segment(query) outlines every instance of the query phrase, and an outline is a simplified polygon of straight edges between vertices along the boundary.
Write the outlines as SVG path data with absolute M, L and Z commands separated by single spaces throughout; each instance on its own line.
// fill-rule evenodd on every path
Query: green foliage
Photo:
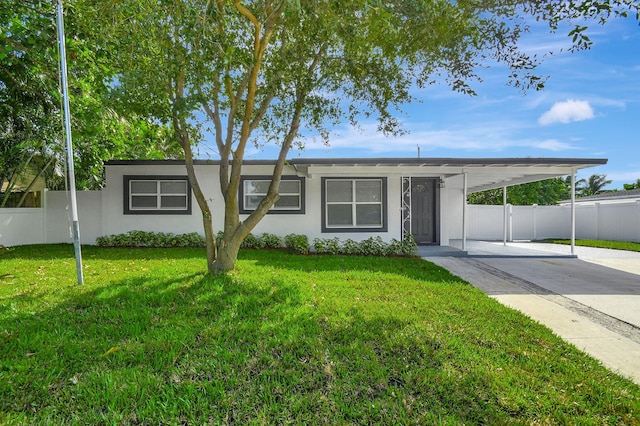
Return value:
M 241 250 L 235 273 L 211 276 L 202 272 L 203 249 L 136 249 L 85 247 L 85 285 L 77 286 L 71 245 L 38 245 L 0 250 L 0 423 L 10 425 L 145 424 L 259 424 L 502 425 L 559 424 L 596 425 L 637 425 L 640 388 L 525 316 L 496 302 L 445 270 L 421 259 L 329 256 L 299 256 L 285 251 Z
M 98 237 L 96 240 L 96 245 L 102 247 L 142 247 L 165 248 L 177 247 L 200 248 L 205 247 L 205 240 L 200 234 L 196 233 L 179 234 L 155 232 L 135 231 L 130 231 L 126 233 Z
M 309 2 L 287 1 L 273 3 L 254 0 L 241 1 L 194 2 L 178 0 L 171 3 L 133 0 L 74 0 L 77 22 L 96 52 L 106 52 L 112 77 L 109 86 L 122 102 L 150 122 L 171 123 L 187 158 L 191 158 L 192 145 L 198 145 L 208 128 L 213 131 L 222 169 L 220 187 L 224 200 L 235 198 L 247 145 L 271 143 L 279 149 L 272 177 L 278 179 L 291 148 L 305 145 L 302 134 L 316 133 L 327 143 L 330 128 L 341 122 L 356 124 L 364 119 L 376 119 L 379 132 L 395 135 L 403 132 L 396 114 L 402 106 L 414 100 L 412 91 L 438 81 L 461 93 L 476 94 L 473 85 L 481 80 L 478 70 L 491 61 L 503 65 L 510 84 L 523 89 L 542 89 L 545 79 L 533 73 L 542 59 L 522 51 L 518 42 L 532 21 L 545 21 L 554 32 L 563 21 L 575 22 L 581 17 L 603 20 L 637 11 L 639 5 L 621 0 L 578 2 L 526 2 L 511 4 L 457 1 L 373 2 L 357 0 Z M 567 30 L 574 51 L 590 47 L 584 24 Z M 261 206 L 241 222 L 252 230 L 266 213 L 268 206 Z M 226 223 L 240 224 L 237 209 L 230 206 Z M 264 200 L 276 200 L 275 185 Z M 216 268 L 226 271 L 234 266 L 218 264 Z M 195 191 L 201 207 L 207 201 Z
M 386 243 L 379 237 L 371 237 L 360 242 L 348 239 L 343 242 L 337 237 L 324 239 L 322 238 L 315 238 L 313 242 L 314 250 L 317 254 L 334 254 L 365 256 L 416 256 L 418 248 L 412 235 L 408 234 L 403 241 L 392 239 L 390 243 Z
M 386 247 L 384 242 L 381 237 L 377 236 L 378 237 L 370 237 L 360 242 L 359 246 L 360 250 L 360 254 L 366 256 L 381 256 L 385 255 L 386 251 Z
M 282 247 L 282 242 L 281 238 L 276 235 L 267 233 L 264 233 L 259 237 L 261 241 L 264 248 L 276 249 Z
M 241 244 L 241 248 L 248 249 L 259 249 L 263 248 L 263 241 L 251 233 L 249 233 L 245 238 Z
M 351 255 L 357 255 L 361 254 L 361 250 L 360 245 L 359 243 L 352 239 L 347 239 L 342 245 L 341 252 L 342 254 Z
M 66 160 L 61 121 L 61 101 L 59 93 L 59 60 L 54 2 L 10 1 L 0 5 L 0 98 L 0 183 L 15 181 L 16 176 L 42 174 L 49 189 L 61 189 L 66 186 L 59 171 L 64 169 Z M 72 2 L 65 2 L 65 25 L 70 102 L 72 121 L 76 185 L 78 189 L 99 189 L 103 182 L 103 162 L 112 158 L 178 158 L 181 151 L 168 127 L 127 110 L 124 104 L 115 102 L 111 92 L 115 70 L 109 63 L 110 49 L 98 49 L 88 44 L 94 29 L 85 32 L 78 24 L 77 15 Z
M 284 237 L 285 247 L 296 252 L 294 253 L 305 255 L 309 253 L 310 250 L 310 246 L 307 235 L 295 234 L 290 234 Z
M 576 182 L 576 193 L 581 197 L 596 195 L 602 192 L 605 186 L 609 185 L 613 181 L 606 179 L 606 174 L 593 174 L 587 179 L 581 179 Z
M 315 253 L 320 254 L 336 254 L 341 253 L 340 239 L 337 237 L 333 238 L 315 238 L 313 241 L 313 245 Z
M 624 191 L 625 190 L 631 190 L 640 189 L 640 179 L 637 179 L 637 181 L 633 183 L 627 184 L 628 183 L 623 184 Z
M 507 203 L 514 205 L 555 205 L 560 201 L 570 197 L 570 183 L 561 178 L 554 178 L 545 180 L 507 187 Z M 490 190 L 474 193 L 468 195 L 468 201 L 470 204 L 503 205 L 503 197 L 502 188 L 498 188 Z

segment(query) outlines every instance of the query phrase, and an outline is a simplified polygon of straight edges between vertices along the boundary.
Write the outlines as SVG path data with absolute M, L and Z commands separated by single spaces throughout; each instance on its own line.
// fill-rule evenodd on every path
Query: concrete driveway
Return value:
M 511 243 L 468 241 L 467 256 L 455 256 L 456 253 L 431 251 L 427 250 L 420 254 L 426 259 L 444 267 L 504 304 L 519 310 L 533 319 L 551 328 L 556 334 L 598 359 L 606 366 L 640 384 L 640 253 L 581 247 L 575 247 L 576 256 L 570 256 L 570 246 L 524 242 Z

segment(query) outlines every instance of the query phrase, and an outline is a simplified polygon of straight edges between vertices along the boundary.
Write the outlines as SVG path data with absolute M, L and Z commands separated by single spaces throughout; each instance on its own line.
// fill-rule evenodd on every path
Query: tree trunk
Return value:
M 230 237 L 226 232 L 220 244 L 216 259 L 212 265 L 213 272 L 227 272 L 233 270 L 235 267 L 240 247 L 244 239 L 243 235 L 237 232 L 233 233 Z

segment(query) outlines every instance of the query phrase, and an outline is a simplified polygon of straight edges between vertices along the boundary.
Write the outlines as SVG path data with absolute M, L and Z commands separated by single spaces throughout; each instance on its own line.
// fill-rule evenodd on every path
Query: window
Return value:
M 282 176 L 279 188 L 280 199 L 271 208 L 268 213 L 271 214 L 305 214 L 304 185 L 305 182 L 304 177 L 292 176 Z M 271 176 L 246 176 L 241 178 L 239 194 L 240 212 L 245 214 L 253 212 L 266 195 L 271 182 Z
M 187 176 L 124 176 L 124 214 L 191 214 L 191 191 Z
M 340 232 L 345 230 L 358 231 L 387 231 L 386 207 L 386 178 L 357 178 L 353 179 L 341 178 L 323 178 L 322 183 L 322 232 Z

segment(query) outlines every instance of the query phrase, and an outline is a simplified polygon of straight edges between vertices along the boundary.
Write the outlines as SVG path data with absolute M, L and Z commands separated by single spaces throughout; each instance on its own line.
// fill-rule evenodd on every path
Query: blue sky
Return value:
M 399 137 L 386 137 L 376 132 L 375 123 L 363 123 L 360 131 L 346 126 L 334 129 L 329 148 L 310 139 L 303 151 L 293 151 L 289 157 L 323 158 L 328 157 L 416 157 L 420 145 L 421 157 L 559 157 L 608 158 L 608 165 L 588 169 L 578 174 L 579 179 L 595 173 L 604 174 L 613 181 L 608 189 L 622 189 L 622 184 L 636 181 L 640 176 L 640 27 L 634 18 L 610 20 L 605 26 L 591 25 L 588 34 L 595 45 L 589 50 L 575 53 L 561 52 L 549 57 L 538 70 L 540 74 L 549 76 L 543 91 L 531 91 L 525 94 L 515 88 L 506 86 L 507 73 L 498 67 L 483 71 L 484 82 L 473 85 L 478 95 L 474 97 L 455 93 L 444 85 L 432 86 L 414 93 L 422 102 L 404 106 L 404 114 L 398 114 L 409 134 Z M 556 52 L 570 44 L 565 30 L 551 35 L 541 26 L 534 29 L 520 45 L 528 52 L 541 54 L 552 50 Z M 248 152 L 246 158 L 276 158 L 273 148 Z

